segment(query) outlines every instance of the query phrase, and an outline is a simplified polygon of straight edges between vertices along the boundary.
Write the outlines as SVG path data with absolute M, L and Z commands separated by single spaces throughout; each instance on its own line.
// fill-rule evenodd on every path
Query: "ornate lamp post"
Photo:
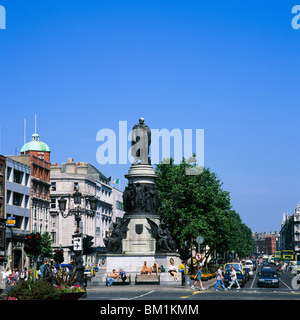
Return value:
M 97 209 L 98 200 L 94 197 L 82 197 L 82 194 L 77 190 L 72 196 L 74 200 L 74 204 L 76 205 L 75 209 L 71 209 L 68 211 L 66 211 L 66 206 L 67 200 L 62 196 L 58 201 L 59 205 L 59 209 L 61 213 L 63 218 L 74 215 L 77 227 L 75 233 L 74 237 L 81 237 L 81 244 L 82 244 L 82 233 L 80 233 L 80 226 L 81 216 L 84 214 L 94 216 Z M 82 287 L 84 287 L 84 269 L 82 256 L 83 250 L 82 245 L 81 246 L 81 250 L 75 251 L 74 249 L 75 257 L 74 266 L 77 273 L 77 277 L 76 284 L 78 284 Z M 90 210 L 86 209 L 80 207 L 82 198 L 85 198 L 89 202 L 90 206 Z M 71 197 L 69 194 L 69 198 Z

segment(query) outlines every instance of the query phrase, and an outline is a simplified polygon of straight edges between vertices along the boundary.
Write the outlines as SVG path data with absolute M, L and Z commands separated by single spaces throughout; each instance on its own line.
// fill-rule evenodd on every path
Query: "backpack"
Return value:
M 46 279 L 51 277 L 52 275 L 51 269 L 50 265 L 46 264 L 44 267 L 43 272 L 43 279 Z

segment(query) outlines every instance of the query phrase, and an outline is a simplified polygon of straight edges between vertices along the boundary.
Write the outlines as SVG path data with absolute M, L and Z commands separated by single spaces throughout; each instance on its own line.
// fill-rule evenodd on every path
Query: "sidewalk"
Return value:
M 163 291 L 169 291 L 173 290 L 180 291 L 193 291 L 190 286 L 195 282 L 192 280 L 190 285 L 186 287 L 181 285 L 182 284 L 170 285 L 134 285 L 136 284 L 128 285 L 113 285 L 109 287 L 107 286 L 91 286 L 87 288 L 87 292 L 92 292 L 94 291 L 99 292 L 116 291 L 120 292 L 124 291 L 129 292 L 150 290 Z M 216 282 L 216 279 L 211 279 L 207 281 L 202 281 L 202 284 L 204 288 L 209 289 L 215 286 Z M 197 282 L 195 289 L 193 290 L 199 290 L 199 284 Z

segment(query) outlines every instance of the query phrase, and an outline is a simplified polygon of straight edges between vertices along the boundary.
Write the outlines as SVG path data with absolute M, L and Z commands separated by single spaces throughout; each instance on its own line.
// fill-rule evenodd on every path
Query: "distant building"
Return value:
M 6 175 L 5 192 L 6 196 L 5 213 L 5 217 L 7 220 L 6 242 L 8 261 L 8 265 L 11 269 L 14 268 L 22 269 L 25 263 L 26 257 L 24 254 L 24 236 L 30 232 L 30 218 L 31 196 L 31 167 L 8 157 L 6 158 Z
M 4 269 L 4 266 L 6 258 L 6 229 L 5 208 L 5 202 L 6 198 L 5 187 L 5 183 L 6 177 L 5 179 L 6 163 L 6 157 L 0 155 L 0 271 Z
M 72 158 L 68 158 L 68 162 L 60 164 L 54 163 L 51 166 L 51 174 L 50 178 L 51 184 L 50 196 L 51 200 L 50 214 L 51 216 L 50 227 L 53 248 L 57 248 L 61 246 L 66 249 L 64 255 L 65 262 L 70 262 L 72 259 L 72 253 L 66 248 L 72 245 L 72 236 L 75 231 L 75 221 L 74 216 L 69 216 L 64 219 L 59 211 L 58 200 L 61 196 L 67 199 L 66 211 L 75 208 L 72 196 L 74 192 L 78 190 L 82 193 L 82 197 L 95 196 L 98 200 L 98 207 L 95 215 L 85 214 L 82 215 L 82 231 L 84 235 L 89 235 L 94 237 L 93 242 L 96 249 L 104 246 L 103 238 L 107 236 L 110 224 L 116 221 L 116 218 L 123 216 L 122 192 L 113 188 L 109 184 L 109 180 L 97 169 L 91 164 L 84 162 L 75 162 Z M 85 263 L 90 264 L 97 262 L 97 254 L 86 258 Z M 81 209 L 89 209 L 89 205 L 83 199 Z
M 281 223 L 280 238 L 279 246 L 280 250 L 291 250 L 297 253 L 300 253 L 300 203 L 299 203 L 296 208 L 293 214 L 289 216 L 290 215 L 283 214 L 283 218 Z
M 0 155 L 0 219 L 4 219 L 5 217 L 5 179 L 6 161 L 6 157 Z
M 255 252 L 257 256 L 268 255 L 274 255 L 275 252 L 277 248 L 277 243 L 279 235 L 277 231 L 275 232 L 271 232 L 268 234 L 265 233 L 267 232 L 259 233 L 256 232 L 252 234 L 252 235 L 255 242 L 256 251 Z

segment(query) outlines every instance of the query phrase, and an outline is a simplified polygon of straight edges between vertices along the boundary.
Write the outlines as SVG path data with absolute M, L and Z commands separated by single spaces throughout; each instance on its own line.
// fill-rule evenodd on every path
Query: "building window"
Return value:
M 29 187 L 29 183 L 30 175 L 28 174 L 26 174 L 25 182 L 25 186 Z
M 56 191 L 56 182 L 51 182 L 51 189 L 52 191 Z
M 79 183 L 78 182 L 74 182 L 74 191 L 78 191 L 79 189 Z
M 0 197 L 2 197 L 2 183 L 0 183 Z
M 7 167 L 7 180 L 11 181 L 11 174 L 12 168 L 11 167 Z
M 13 205 L 17 206 L 21 206 L 22 205 L 23 195 L 15 192 L 13 194 Z
M 14 170 L 14 176 L 13 180 L 15 183 L 22 184 L 23 178 L 24 173 L 20 171 L 16 170 Z
M 26 195 L 25 198 L 25 208 L 29 209 L 29 196 Z
M 56 198 L 51 198 L 51 208 L 54 209 L 56 208 Z
M 12 193 L 9 189 L 7 192 L 7 204 L 10 204 L 11 194 Z
M 54 245 L 56 242 L 56 232 L 51 232 L 52 242 Z

